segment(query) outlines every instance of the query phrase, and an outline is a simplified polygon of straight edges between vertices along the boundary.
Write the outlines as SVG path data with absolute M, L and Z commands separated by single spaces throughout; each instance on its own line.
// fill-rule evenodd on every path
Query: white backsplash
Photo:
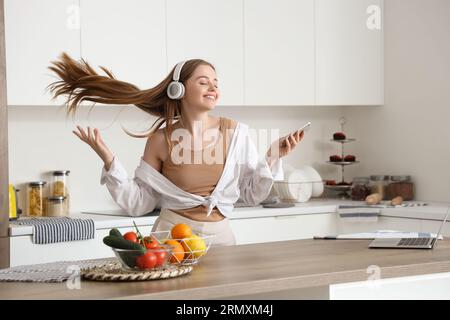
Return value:
M 64 169 L 70 170 L 71 204 L 71 211 L 117 209 L 105 186 L 99 185 L 102 163 L 94 151 L 75 136 L 72 132 L 76 125 L 98 127 L 105 142 L 124 165 L 130 177 L 134 177 L 134 171 L 139 162 L 145 146 L 145 139 L 131 138 L 122 131 L 121 126 L 125 126 L 128 130 L 143 131 L 150 127 L 155 118 L 150 116 L 133 107 L 106 106 L 97 106 L 89 113 L 89 107 L 82 107 L 75 118 L 66 118 L 63 108 L 46 106 L 36 107 L 21 107 L 15 106 L 9 108 L 9 164 L 10 182 L 21 188 L 20 203 L 24 209 L 25 201 L 24 183 L 41 179 L 49 181 L 48 171 Z M 244 122 L 254 129 L 280 129 L 280 135 L 284 135 L 298 128 L 308 121 L 313 122 L 303 141 L 284 160 L 286 164 L 294 166 L 310 165 L 317 169 L 324 179 L 337 179 L 341 177 L 338 168 L 325 164 L 330 155 L 339 152 L 338 145 L 329 141 L 333 133 L 340 130 L 338 119 L 342 114 L 342 107 L 231 107 L 219 106 L 211 113 Z

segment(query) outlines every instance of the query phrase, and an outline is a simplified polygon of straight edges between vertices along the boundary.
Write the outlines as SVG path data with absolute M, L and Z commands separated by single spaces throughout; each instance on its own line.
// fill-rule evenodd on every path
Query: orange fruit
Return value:
M 171 235 L 173 239 L 182 239 L 186 237 L 190 237 L 193 233 L 191 228 L 190 226 L 186 224 L 181 223 L 173 226 L 171 230 Z
M 170 240 L 166 240 L 164 243 L 173 247 L 172 251 L 172 255 L 170 259 L 170 262 L 173 263 L 177 263 L 182 261 L 184 257 L 185 253 L 183 246 L 178 241 L 171 239 Z

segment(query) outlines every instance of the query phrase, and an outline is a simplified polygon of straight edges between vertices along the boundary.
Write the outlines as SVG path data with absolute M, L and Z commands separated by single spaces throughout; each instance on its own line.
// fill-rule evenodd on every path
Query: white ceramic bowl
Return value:
M 309 166 L 305 166 L 304 169 L 310 177 L 310 181 L 312 181 L 312 197 L 319 197 L 323 194 L 324 190 L 324 185 L 322 179 L 320 175 L 313 167 Z
M 311 198 L 312 194 L 312 184 L 310 180 L 308 172 L 302 168 L 300 169 L 295 169 L 285 170 L 284 175 L 285 179 L 282 181 L 274 181 L 275 190 L 278 194 L 280 200 L 288 202 L 306 202 Z

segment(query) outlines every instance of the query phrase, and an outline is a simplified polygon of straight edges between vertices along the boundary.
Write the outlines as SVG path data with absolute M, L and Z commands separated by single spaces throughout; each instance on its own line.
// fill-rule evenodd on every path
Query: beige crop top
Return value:
M 185 163 L 175 164 L 169 155 L 166 160 L 162 162 L 162 174 L 181 189 L 187 192 L 205 197 L 210 195 L 215 188 L 222 174 L 224 167 L 228 150 L 228 146 L 230 142 L 229 136 L 226 131 L 228 129 L 233 129 L 233 120 L 221 117 L 220 118 L 219 136 L 216 141 L 205 147 L 201 150 L 187 150 L 191 155 L 192 162 L 197 152 L 197 159 L 203 159 L 203 155 L 208 154 L 215 158 L 215 151 L 220 148 L 219 143 L 222 143 L 222 157 L 218 158 L 222 161 L 210 163 L 205 163 L 202 160 L 201 163 Z M 224 217 L 215 206 L 210 214 L 207 218 L 207 208 L 201 205 L 191 208 L 178 210 L 168 209 L 188 218 L 193 220 L 202 221 L 215 221 L 222 220 Z M 174 142 L 175 147 L 178 142 Z

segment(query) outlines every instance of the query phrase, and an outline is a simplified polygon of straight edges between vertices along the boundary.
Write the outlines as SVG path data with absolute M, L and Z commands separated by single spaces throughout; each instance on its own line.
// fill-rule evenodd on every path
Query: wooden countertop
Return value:
M 0 299 L 210 299 L 291 289 L 325 286 L 333 284 L 367 280 L 369 275 L 366 271 L 369 266 L 376 265 L 380 267 L 382 279 L 445 272 L 450 272 L 450 239 L 440 240 L 434 250 L 402 249 L 368 249 L 369 240 L 308 240 L 291 241 L 213 248 L 194 269 L 190 274 L 172 279 L 138 282 L 108 282 L 82 281 L 80 290 L 68 290 L 65 283 L 58 284 L 5 282 L 0 283 Z

